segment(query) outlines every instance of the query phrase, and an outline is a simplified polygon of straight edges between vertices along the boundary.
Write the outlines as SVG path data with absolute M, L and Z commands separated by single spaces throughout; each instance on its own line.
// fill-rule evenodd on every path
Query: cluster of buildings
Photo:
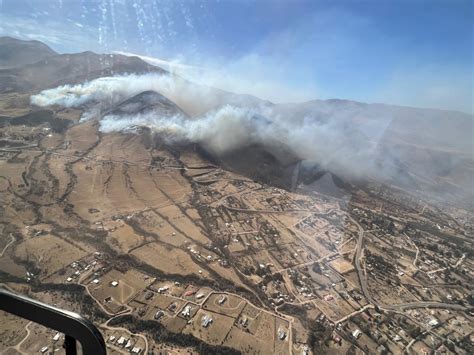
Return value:
M 74 271 L 71 275 L 66 278 L 66 282 L 71 282 L 82 274 L 86 272 L 94 270 L 98 264 L 98 259 L 101 255 L 100 251 L 94 253 L 94 258 L 88 262 L 84 260 L 72 262 L 70 266 Z M 92 282 L 95 284 L 98 284 L 100 280 L 98 278 L 94 278 Z M 95 273 L 94 276 L 98 276 L 98 273 Z
M 121 348 L 128 350 L 132 353 L 135 354 L 141 354 L 143 350 L 139 347 L 135 345 L 137 344 L 134 345 L 132 339 L 129 339 L 123 336 L 120 336 L 117 340 L 117 336 L 111 335 L 108 340 L 109 343 Z

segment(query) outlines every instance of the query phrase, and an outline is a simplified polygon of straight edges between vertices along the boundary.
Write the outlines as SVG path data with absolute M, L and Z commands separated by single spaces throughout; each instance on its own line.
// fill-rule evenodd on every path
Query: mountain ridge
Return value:
M 23 40 L 7 36 L 0 36 L 0 69 L 7 69 L 15 67 L 20 67 L 24 65 L 33 63 L 42 59 L 59 54 L 44 43 L 36 40 Z

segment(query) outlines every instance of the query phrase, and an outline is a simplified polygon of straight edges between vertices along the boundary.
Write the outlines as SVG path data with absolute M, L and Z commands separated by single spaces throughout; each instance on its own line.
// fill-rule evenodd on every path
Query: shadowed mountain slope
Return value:
M 33 63 L 54 55 L 58 54 L 44 43 L 35 40 L 29 41 L 21 40 L 6 36 L 4 37 L 0 37 L 0 69 L 6 69 L 15 67 L 19 67 L 24 65 Z

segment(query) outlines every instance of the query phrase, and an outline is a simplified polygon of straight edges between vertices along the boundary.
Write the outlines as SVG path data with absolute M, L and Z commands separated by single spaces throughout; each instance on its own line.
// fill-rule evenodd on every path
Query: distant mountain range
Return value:
M 91 52 L 86 52 L 70 54 L 58 54 L 42 43 L 37 41 L 24 41 L 6 37 L 0 37 L 0 50 L 2 61 L 0 67 L 9 67 L 0 71 L 0 93 L 17 92 L 31 92 L 66 84 L 75 84 L 101 77 L 127 73 L 135 73 L 139 74 L 152 72 L 165 73 L 163 69 L 148 64 L 139 58 L 115 54 L 98 54 Z M 13 65 L 17 59 L 21 59 L 19 63 L 24 62 L 24 65 Z

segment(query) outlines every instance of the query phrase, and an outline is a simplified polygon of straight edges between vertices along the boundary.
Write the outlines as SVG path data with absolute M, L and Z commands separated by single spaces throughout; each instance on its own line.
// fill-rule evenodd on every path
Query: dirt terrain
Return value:
M 413 192 L 389 185 L 365 184 L 342 184 L 334 174 L 324 174 L 325 191 L 309 190 L 303 183 L 294 189 L 282 187 L 282 180 L 255 176 L 230 155 L 218 162 L 196 144 L 171 145 L 146 128 L 104 134 L 97 119 L 81 120 L 82 108 L 34 107 L 26 98 L 39 91 L 38 81 L 30 86 L 8 86 L 2 81 L 0 100 L 0 277 L 1 286 L 81 314 L 93 321 L 102 332 L 110 353 L 129 353 L 134 346 L 140 353 L 179 352 L 271 354 L 348 353 L 394 353 L 444 350 L 464 354 L 473 353 L 472 290 L 472 211 L 451 206 L 443 208 Z M 42 348 L 62 352 L 62 340 L 52 340 L 56 333 L 1 313 L 0 352 L 10 354 L 37 352 Z M 266 154 L 249 163 L 266 165 L 260 175 L 279 174 L 286 167 Z M 146 92 L 140 98 L 169 113 L 180 109 L 157 94 Z M 0 77 L 13 73 L 22 78 L 22 71 L 42 70 L 43 60 L 17 69 L 0 70 Z M 120 59 L 86 77 L 99 76 L 123 64 Z M 138 108 L 127 101 L 117 107 L 116 113 Z

